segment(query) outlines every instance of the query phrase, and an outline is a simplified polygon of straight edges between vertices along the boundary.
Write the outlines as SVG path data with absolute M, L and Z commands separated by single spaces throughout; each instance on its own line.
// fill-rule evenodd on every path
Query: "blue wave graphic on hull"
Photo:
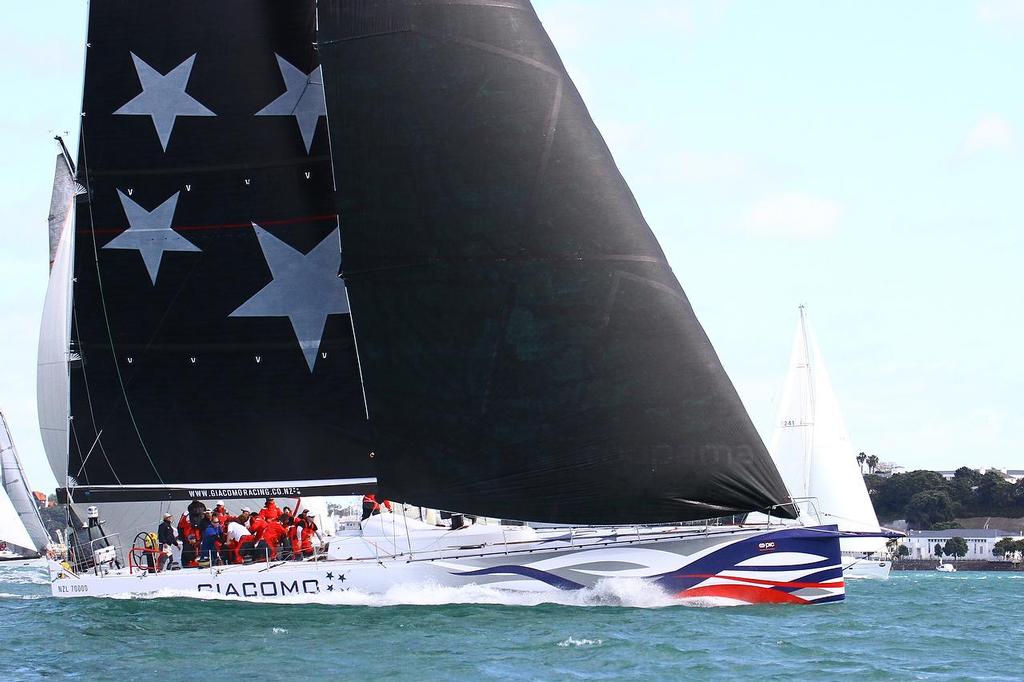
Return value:
M 576 590 L 583 589 L 584 585 L 572 581 L 542 570 L 525 566 L 511 565 L 504 565 L 460 573 L 451 572 L 452 575 L 467 577 L 487 575 L 512 574 L 530 578 L 543 582 L 555 588 L 566 590 Z

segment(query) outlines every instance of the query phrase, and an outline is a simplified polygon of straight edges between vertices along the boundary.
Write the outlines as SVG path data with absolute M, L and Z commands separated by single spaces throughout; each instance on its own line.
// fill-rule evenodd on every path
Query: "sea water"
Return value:
M 552 596 L 518 595 L 481 587 L 453 589 L 420 585 L 398 586 L 382 597 L 345 592 L 315 604 L 245 603 L 220 597 L 193 599 L 170 593 L 146 598 L 130 596 L 60 600 L 50 597 L 44 568 L 0 565 L 0 681 L 67 676 L 82 679 L 188 680 L 281 679 L 422 680 L 816 679 L 961 679 L 1018 680 L 1024 678 L 1024 573 L 894 573 L 890 581 L 850 581 L 845 603 L 817 606 L 721 606 L 709 601 L 680 605 L 641 581 L 609 581 L 589 590 Z

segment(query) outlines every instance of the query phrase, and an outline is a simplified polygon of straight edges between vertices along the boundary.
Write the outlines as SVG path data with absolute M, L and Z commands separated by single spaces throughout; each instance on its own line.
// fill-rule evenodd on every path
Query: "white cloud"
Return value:
M 757 202 L 746 214 L 743 225 L 750 234 L 769 237 L 808 238 L 817 238 L 830 236 L 836 231 L 842 214 L 842 207 L 832 200 L 796 192 L 770 194 Z
M 1024 28 L 1024 0 L 982 0 L 978 6 L 978 17 L 985 23 L 1001 28 Z
M 979 119 L 967 134 L 961 146 L 961 156 L 969 156 L 988 151 L 1001 151 L 1011 149 L 1015 144 L 1015 133 L 1012 126 L 1001 116 L 994 114 L 986 114 Z

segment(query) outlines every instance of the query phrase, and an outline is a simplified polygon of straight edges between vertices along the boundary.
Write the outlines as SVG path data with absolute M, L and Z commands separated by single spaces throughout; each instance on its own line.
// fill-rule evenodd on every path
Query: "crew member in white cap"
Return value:
M 161 551 L 160 558 L 160 570 L 164 570 L 168 561 L 172 564 L 177 560 L 180 565 L 180 555 L 181 549 L 172 522 L 172 515 L 169 513 L 164 513 L 157 532 L 158 540 L 158 545 Z

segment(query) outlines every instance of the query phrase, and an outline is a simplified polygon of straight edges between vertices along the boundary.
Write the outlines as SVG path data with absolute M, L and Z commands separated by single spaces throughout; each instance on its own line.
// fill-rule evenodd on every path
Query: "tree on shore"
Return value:
M 935 556 L 941 558 L 943 555 L 943 547 L 941 543 L 936 543 L 933 552 Z
M 947 493 L 931 490 L 917 493 L 911 497 L 905 508 L 906 520 L 914 527 L 920 529 L 927 529 L 938 523 L 952 521 L 954 517 L 954 507 Z
M 996 542 L 992 551 L 993 555 L 999 557 L 1005 557 L 1008 555 L 1012 555 L 1015 550 L 1016 542 L 1012 538 L 1004 537 Z
M 870 474 L 874 474 L 877 467 L 880 461 L 879 457 L 876 455 L 871 455 L 866 458 L 867 465 Z
M 861 452 L 857 455 L 856 459 L 860 468 L 862 476 L 864 472 L 864 465 L 867 459 L 867 456 L 865 452 Z
M 952 506 L 952 517 L 946 518 L 944 514 L 932 519 L 930 524 L 923 524 L 919 517 L 913 528 L 939 530 L 944 527 L 932 525 L 947 522 L 954 518 L 1004 516 L 1014 518 L 1024 517 L 1024 477 L 1016 483 L 1010 483 L 999 471 L 990 471 L 983 475 L 979 471 L 966 467 L 959 467 L 949 481 L 935 471 L 919 470 L 885 477 L 869 473 L 863 476 L 877 514 L 882 523 L 902 519 L 911 520 L 912 510 L 908 510 L 908 506 L 915 495 L 922 492 L 933 492 L 945 494 Z M 871 464 L 869 456 L 864 452 L 867 469 Z
M 956 558 L 963 558 L 968 552 L 968 546 L 965 539 L 963 537 L 955 536 L 947 540 L 943 549 L 946 555 Z

